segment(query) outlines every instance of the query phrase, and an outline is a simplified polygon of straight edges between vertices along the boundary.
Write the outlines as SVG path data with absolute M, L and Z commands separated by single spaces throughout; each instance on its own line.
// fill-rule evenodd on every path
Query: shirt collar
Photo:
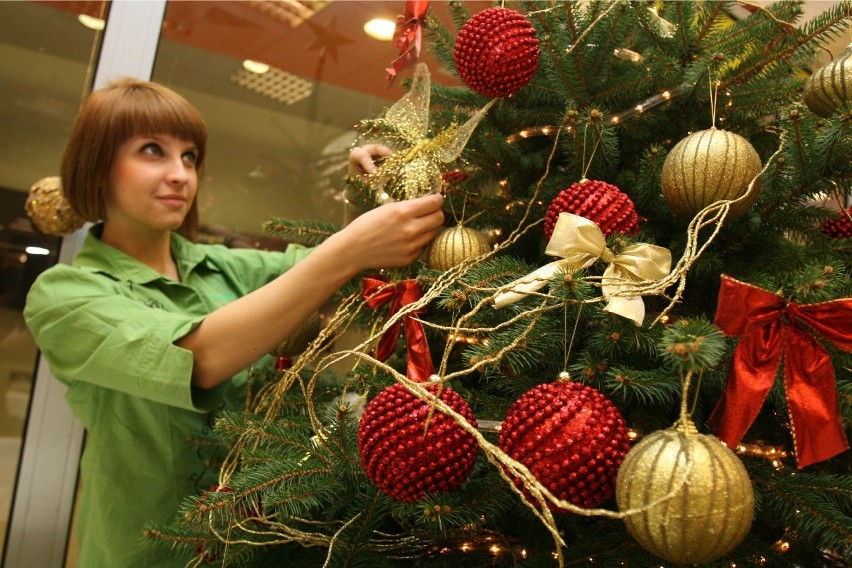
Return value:
M 73 265 L 106 274 L 117 280 L 129 281 L 142 284 L 166 278 L 141 262 L 112 246 L 102 242 L 100 238 L 103 228 L 101 223 L 90 228 L 82 248 L 74 258 Z M 170 245 L 172 254 L 177 264 L 179 272 L 183 280 L 197 267 L 202 264 L 217 271 L 215 264 L 209 261 L 205 249 L 172 231 Z

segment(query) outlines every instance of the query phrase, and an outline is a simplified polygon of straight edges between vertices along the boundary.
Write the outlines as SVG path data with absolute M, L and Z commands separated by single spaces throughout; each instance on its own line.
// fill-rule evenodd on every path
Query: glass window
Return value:
M 152 79 L 176 89 L 198 107 L 209 126 L 208 157 L 200 198 L 202 225 L 215 232 L 239 232 L 255 238 L 262 234 L 261 224 L 272 216 L 343 223 L 342 183 L 348 152 L 357 135 L 353 126 L 363 119 L 377 116 L 406 92 L 399 80 L 388 89 L 386 69 L 399 54 L 388 39 L 378 40 L 368 36 L 363 27 L 369 20 L 382 18 L 390 22 L 391 32 L 406 3 L 398 1 L 168 2 Z M 447 72 L 431 64 L 432 81 L 448 84 L 454 80 Z M 265 73 L 252 72 L 243 65 L 246 60 L 269 66 Z M 447 12 L 443 2 L 434 2 L 431 9 L 438 17 Z
M 0 400 L 0 555 L 4 549 L 4 538 L 9 519 L 20 455 L 22 437 L 29 412 L 37 350 L 21 314 L 29 286 L 39 273 L 57 261 L 60 238 L 43 234 L 31 222 L 24 210 L 29 188 L 39 180 L 58 175 L 60 159 L 68 131 L 75 118 L 81 99 L 87 92 L 100 35 L 99 30 L 84 26 L 78 16 L 83 14 L 90 18 L 87 22 L 96 28 L 106 9 L 106 2 L 0 2 L 0 114 Z

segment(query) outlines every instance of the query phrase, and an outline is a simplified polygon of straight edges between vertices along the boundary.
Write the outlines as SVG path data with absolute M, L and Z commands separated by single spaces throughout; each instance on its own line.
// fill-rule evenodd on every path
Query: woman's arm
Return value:
M 203 388 L 212 388 L 246 367 L 278 345 L 330 298 L 350 279 L 364 270 L 407 266 L 418 258 L 422 251 L 434 238 L 443 222 L 443 195 L 433 195 L 384 205 L 365 213 L 316 248 L 303 260 L 265 286 L 213 312 L 195 329 L 176 343 L 192 352 L 194 357 L 193 384 Z M 350 171 L 370 171 L 371 156 L 383 155 L 375 148 L 354 149 L 350 158 Z

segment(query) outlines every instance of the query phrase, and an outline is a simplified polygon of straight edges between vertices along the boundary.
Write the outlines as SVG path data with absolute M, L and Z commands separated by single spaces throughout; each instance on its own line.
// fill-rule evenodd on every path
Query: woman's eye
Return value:
M 182 156 L 183 161 L 188 164 L 194 165 L 197 163 L 198 157 L 197 153 L 194 151 L 187 151 Z
M 162 148 L 158 144 L 154 143 L 147 143 L 141 148 L 141 152 L 144 153 L 159 156 L 163 155 Z

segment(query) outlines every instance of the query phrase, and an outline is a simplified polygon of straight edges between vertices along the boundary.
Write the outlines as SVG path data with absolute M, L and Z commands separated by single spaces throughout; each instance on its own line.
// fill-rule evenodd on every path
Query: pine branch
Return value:
M 818 547 L 835 551 L 842 555 L 846 562 L 852 561 L 852 548 L 848 547 L 852 539 L 852 517 L 839 511 L 835 503 L 839 499 L 847 511 L 852 503 L 852 477 L 845 475 L 823 475 L 791 470 L 769 471 L 769 466 L 761 464 L 752 464 L 751 471 L 761 471 L 761 477 L 755 481 L 756 485 L 762 492 L 761 516 L 773 516 L 784 520 L 785 524 L 805 538 L 816 543 Z
M 263 223 L 263 230 L 267 233 L 277 237 L 291 242 L 308 246 L 315 246 L 321 243 L 331 235 L 340 230 L 340 227 L 334 224 L 326 222 L 313 220 L 292 220 L 280 218 L 274 218 Z

